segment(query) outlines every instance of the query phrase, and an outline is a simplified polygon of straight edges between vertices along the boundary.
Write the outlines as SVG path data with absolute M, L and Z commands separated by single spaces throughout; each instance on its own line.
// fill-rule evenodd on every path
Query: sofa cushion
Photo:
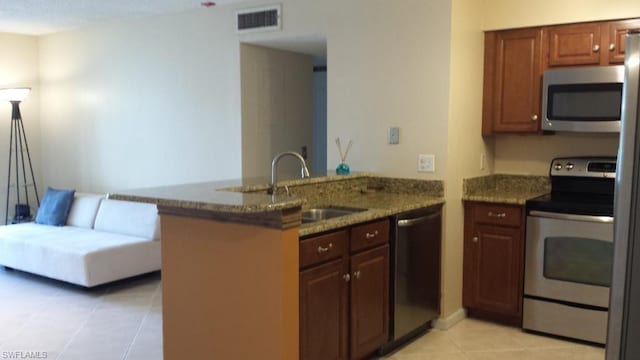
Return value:
M 160 242 L 133 236 L 123 235 L 70 226 L 57 227 L 30 223 L 0 226 L 0 264 L 21 270 L 85 286 L 92 286 L 128 277 L 159 270 L 161 265 Z
M 61 190 L 48 187 L 44 195 L 36 216 L 35 221 L 37 224 L 60 226 L 65 225 L 74 196 L 75 190 Z
M 67 220 L 66 224 L 72 226 L 90 229 L 93 228 L 96 216 L 101 200 L 105 198 L 105 195 L 84 193 L 77 193 L 76 191 L 74 198 Z
M 157 208 L 155 204 L 144 203 L 109 199 L 105 199 L 101 201 L 95 221 L 94 230 L 116 233 L 126 235 L 142 237 L 148 239 L 159 239 L 159 218 L 157 212 Z

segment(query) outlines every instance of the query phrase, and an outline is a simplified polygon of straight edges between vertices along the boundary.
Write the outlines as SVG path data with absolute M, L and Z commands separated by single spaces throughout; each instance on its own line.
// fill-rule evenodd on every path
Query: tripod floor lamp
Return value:
M 9 150 L 9 158 L 5 215 L 5 224 L 9 223 L 9 206 L 11 199 L 11 188 L 15 187 L 15 211 L 12 223 L 17 223 L 31 220 L 30 202 L 29 191 L 32 186 L 37 207 L 39 204 L 39 198 L 28 145 L 19 106 L 20 102 L 24 100 L 30 91 L 30 88 L 13 88 L 11 89 L 0 89 L 0 98 L 9 101 L 12 106 L 11 124 Z

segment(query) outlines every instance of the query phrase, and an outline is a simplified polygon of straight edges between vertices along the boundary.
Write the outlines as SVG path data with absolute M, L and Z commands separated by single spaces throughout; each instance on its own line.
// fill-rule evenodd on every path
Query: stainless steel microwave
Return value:
M 543 82 L 542 113 L 543 114 L 542 129 L 553 131 L 588 132 L 619 132 L 620 128 L 623 84 L 624 80 L 624 66 L 614 66 L 576 67 L 552 69 L 544 71 Z

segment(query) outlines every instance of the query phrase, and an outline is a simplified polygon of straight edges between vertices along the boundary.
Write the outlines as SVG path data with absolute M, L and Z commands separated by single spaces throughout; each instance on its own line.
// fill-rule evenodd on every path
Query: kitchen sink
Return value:
M 302 211 L 302 223 L 307 223 L 320 221 L 334 218 L 348 215 L 359 212 L 366 211 L 367 209 L 356 208 L 342 207 L 323 207 L 321 208 L 313 208 Z

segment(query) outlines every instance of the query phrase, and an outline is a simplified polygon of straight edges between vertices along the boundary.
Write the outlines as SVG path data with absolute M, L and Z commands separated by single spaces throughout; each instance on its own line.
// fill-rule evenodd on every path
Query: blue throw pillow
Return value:
M 36 216 L 35 222 L 39 224 L 59 226 L 65 225 L 74 197 L 75 190 L 59 190 L 48 187 L 44 195 Z

